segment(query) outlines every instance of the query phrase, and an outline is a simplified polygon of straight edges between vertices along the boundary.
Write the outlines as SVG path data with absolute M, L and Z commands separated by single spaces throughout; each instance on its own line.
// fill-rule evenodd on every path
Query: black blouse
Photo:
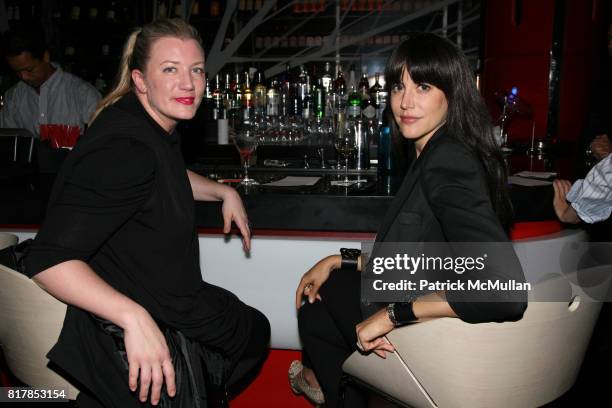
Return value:
M 231 292 L 203 282 L 200 270 L 198 236 L 195 221 L 195 203 L 181 152 L 177 133 L 168 134 L 146 112 L 134 94 L 129 94 L 102 112 L 68 157 L 57 177 L 47 210 L 46 218 L 25 261 L 26 274 L 31 277 L 52 266 L 68 260 L 81 260 L 88 263 L 106 282 L 144 307 L 158 321 L 180 330 L 186 335 L 223 352 L 231 357 L 240 355 L 246 345 L 250 328 L 247 317 L 241 312 L 243 305 Z M 99 369 L 120 374 L 117 384 L 127 391 L 127 374 L 107 362 L 114 349 L 111 341 L 102 334 L 86 312 L 69 306 L 61 336 L 48 357 L 89 388 L 99 388 Z

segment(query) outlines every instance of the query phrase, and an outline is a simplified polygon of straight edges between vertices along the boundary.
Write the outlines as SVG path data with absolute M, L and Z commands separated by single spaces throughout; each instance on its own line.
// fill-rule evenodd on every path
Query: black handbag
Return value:
M 215 394 L 221 394 L 220 407 L 228 407 L 226 384 L 231 372 L 231 361 L 221 354 L 204 346 L 196 340 L 189 339 L 180 331 L 163 325 L 157 322 L 165 337 L 171 356 L 175 372 L 176 394 L 171 399 L 163 386 L 159 403 L 160 408 L 180 408 L 184 407 L 207 408 L 209 396 L 212 390 Z M 104 332 L 112 337 L 115 343 L 118 358 L 127 372 L 129 368 L 125 347 L 123 330 L 110 321 L 89 314 Z
M 0 264 L 22 273 L 24 273 L 25 267 L 24 269 L 23 262 L 24 258 L 26 257 L 33 242 L 33 239 L 28 239 L 19 243 L 0 250 Z

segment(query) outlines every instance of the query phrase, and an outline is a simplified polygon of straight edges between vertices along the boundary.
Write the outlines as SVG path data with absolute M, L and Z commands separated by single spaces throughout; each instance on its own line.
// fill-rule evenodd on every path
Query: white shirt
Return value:
M 578 216 L 584 221 L 588 223 L 593 223 L 605 220 L 610 217 L 612 210 L 612 155 L 611 153 L 592 168 L 587 175 L 584 180 L 577 180 L 572 186 L 566 197 L 576 211 Z
M 40 86 L 40 93 L 22 81 L 20 81 L 8 90 L 5 95 L 5 106 L 0 112 L 0 127 L 9 128 L 25 128 L 39 138 L 41 124 L 56 124 L 79 125 L 82 133 L 101 96 L 99 92 L 92 85 L 76 76 L 64 71 L 58 66 L 54 65 L 56 71 Z

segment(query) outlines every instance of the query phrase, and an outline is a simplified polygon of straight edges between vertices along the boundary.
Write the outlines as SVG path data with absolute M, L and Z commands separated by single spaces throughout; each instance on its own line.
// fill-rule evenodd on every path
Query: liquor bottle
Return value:
M 242 95 L 243 117 L 244 121 L 249 121 L 253 117 L 254 113 L 254 101 L 253 92 L 251 88 L 250 82 L 250 77 L 248 71 L 244 71 L 244 81 L 242 89 Z
M 323 74 L 320 79 L 321 79 L 321 84 L 324 89 L 324 90 L 327 94 L 331 89 L 333 78 L 332 79 L 331 68 L 331 63 L 326 61 L 325 66 L 325 70 Z
M 357 84 L 355 76 L 354 66 L 351 66 L 349 73 L 349 91 L 347 105 L 347 114 L 356 116 L 361 114 L 361 102 L 362 98 L 357 88 Z
M 357 89 L 358 83 L 356 79 L 355 67 L 352 63 L 349 69 L 348 83 L 347 84 L 350 93 L 351 92 Z
M 278 80 L 274 79 L 271 82 L 270 86 L 267 91 L 267 102 L 266 107 L 267 115 L 271 118 L 278 117 L 279 113 L 279 103 L 280 93 Z
M 233 75 L 233 79 L 229 81 L 229 88 L 230 92 L 229 101 L 229 109 L 228 114 L 229 124 L 232 128 L 236 129 L 242 122 L 243 115 L 242 114 L 242 93 L 240 81 L 240 74 L 237 72 Z
M 94 5 L 89 8 L 88 15 L 91 20 L 93 20 L 97 19 L 98 15 L 98 8 Z
M 215 83 L 214 87 L 212 91 L 213 113 L 213 119 L 215 120 L 220 119 L 225 117 L 224 111 L 222 91 L 221 88 L 220 78 L 219 74 L 216 74 L 215 79 Z
M 265 114 L 266 102 L 266 95 L 267 89 L 263 81 L 263 73 L 259 70 L 256 75 L 256 82 L 254 90 L 254 100 L 255 116 L 262 116 Z
M 191 9 L 191 16 L 198 17 L 200 12 L 200 5 L 198 0 L 194 0 L 196 1 L 193 1 Z M 215 1 L 213 1 L 212 3 L 211 1 L 210 7 L 212 8 Z
M 175 3 L 174 12 L 174 16 L 178 18 L 182 18 L 183 12 L 182 5 L 180 0 L 179 0 Z
M 73 5 L 71 9 L 71 19 L 74 20 L 79 20 L 80 16 L 80 6 L 78 5 Z M 18 11 L 18 6 L 16 6 L 15 7 Z M 15 19 L 18 19 L 16 18 L 12 17 Z
M 242 86 L 240 80 L 240 74 L 236 71 L 234 81 L 232 81 L 233 88 L 234 104 L 235 109 L 241 109 L 243 105 L 242 99 L 243 97 L 242 90 Z
M 232 108 L 233 102 L 232 103 L 233 94 L 230 86 L 231 84 L 231 76 L 229 72 L 225 73 L 225 79 L 222 92 L 222 96 L 225 110 L 226 110 L 229 114 Z
M 281 77 L 280 90 L 280 104 L 279 102 L 280 116 L 285 117 L 293 114 L 292 109 L 292 102 L 294 91 L 292 87 L 292 80 L 290 74 L 290 65 L 287 63 L 285 67 L 285 70 Z
M 115 9 L 117 4 L 113 1 L 112 1 L 106 13 L 106 19 L 110 21 L 115 21 L 116 17 Z M 164 15 L 162 15 L 162 8 L 161 4 L 160 7 L 159 12 L 160 16 L 165 16 L 166 13 L 165 2 L 162 2 Z
M 369 139 L 368 124 L 361 114 L 361 107 L 360 109 L 361 98 L 357 89 L 354 89 L 352 93 L 349 95 L 346 124 L 346 130 L 352 134 L 355 140 L 356 148 L 355 162 L 354 169 L 361 170 L 369 168 Z
M 303 6 L 301 2 L 302 1 L 297 0 L 293 2 L 292 11 L 295 14 L 301 14 L 303 10 Z
M 220 7 L 220 2 L 216 0 L 212 0 L 209 6 L 209 12 L 210 16 L 214 18 L 219 17 L 220 13 L 221 5 Z
M 162 18 L 167 16 L 167 8 L 165 0 L 161 0 L 158 5 L 158 17 L 160 17 Z M 109 18 L 108 15 L 108 11 L 107 14 L 107 18 Z
M 323 77 L 318 78 L 317 82 L 313 84 L 312 89 L 311 95 L 314 111 L 314 116 L 317 118 L 322 118 L 325 116 L 326 98 L 326 93 L 325 88 L 323 85 Z
M 366 68 L 364 68 L 358 87 L 359 87 L 359 92 L 361 96 L 361 108 L 362 114 L 366 120 L 373 122 L 369 124 L 372 128 L 377 128 L 377 124 L 373 123 L 377 115 L 377 107 L 374 98 L 370 97 L 369 87 L 369 83 Z
M 308 73 L 306 70 L 304 65 L 300 65 L 300 72 L 298 76 L 297 85 L 297 92 L 298 96 L 302 101 L 309 93 L 309 82 Z
M 393 163 L 392 144 L 391 136 L 390 127 L 385 125 L 381 125 L 378 132 L 378 147 L 377 145 L 378 173 L 381 175 L 388 175 L 392 173 L 394 169 Z
M 369 94 L 369 87 L 370 89 L 367 73 L 367 68 L 363 66 L 362 74 L 360 80 L 358 84 L 358 89 L 361 94 L 362 94 L 362 98 L 366 97 L 367 94 Z
M 334 90 L 338 95 L 342 97 L 346 95 L 347 93 L 347 87 L 342 70 L 339 67 L 336 80 L 334 82 Z
M 376 71 L 375 76 L 375 81 L 374 85 L 370 89 L 370 96 L 373 100 L 375 105 L 377 109 L 377 116 L 380 124 L 384 118 L 383 111 L 385 110 L 387 102 L 387 93 L 384 89 L 380 84 L 380 73 Z
M 206 119 L 211 119 L 213 116 L 213 109 L 214 111 L 212 96 L 212 91 L 210 83 L 209 77 L 210 76 L 206 75 L 205 84 L 205 89 L 203 98 L 202 103 Z
M 310 88 L 311 90 L 310 81 L 310 77 L 306 75 L 306 83 L 305 87 L 306 91 L 303 95 L 302 100 L 302 116 L 305 121 L 309 121 L 312 115 L 313 110 L 313 106 L 312 99 L 310 95 Z
M 338 73 L 333 85 L 332 89 L 328 95 L 329 105 L 332 109 L 333 115 L 337 115 L 339 111 L 340 112 L 344 112 L 348 95 L 347 90 L 346 82 L 342 71 L 340 67 L 337 68 Z

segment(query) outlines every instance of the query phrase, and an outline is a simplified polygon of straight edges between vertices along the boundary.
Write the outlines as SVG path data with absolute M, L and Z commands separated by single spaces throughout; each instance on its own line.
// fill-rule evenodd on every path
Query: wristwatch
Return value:
M 402 326 L 415 321 L 418 320 L 413 311 L 413 302 L 402 302 L 400 303 L 391 303 L 387 305 L 386 309 L 389 319 L 395 327 Z
M 361 255 L 361 250 L 358 249 L 342 248 L 340 249 L 341 261 L 341 269 L 353 270 L 357 271 L 358 260 Z

